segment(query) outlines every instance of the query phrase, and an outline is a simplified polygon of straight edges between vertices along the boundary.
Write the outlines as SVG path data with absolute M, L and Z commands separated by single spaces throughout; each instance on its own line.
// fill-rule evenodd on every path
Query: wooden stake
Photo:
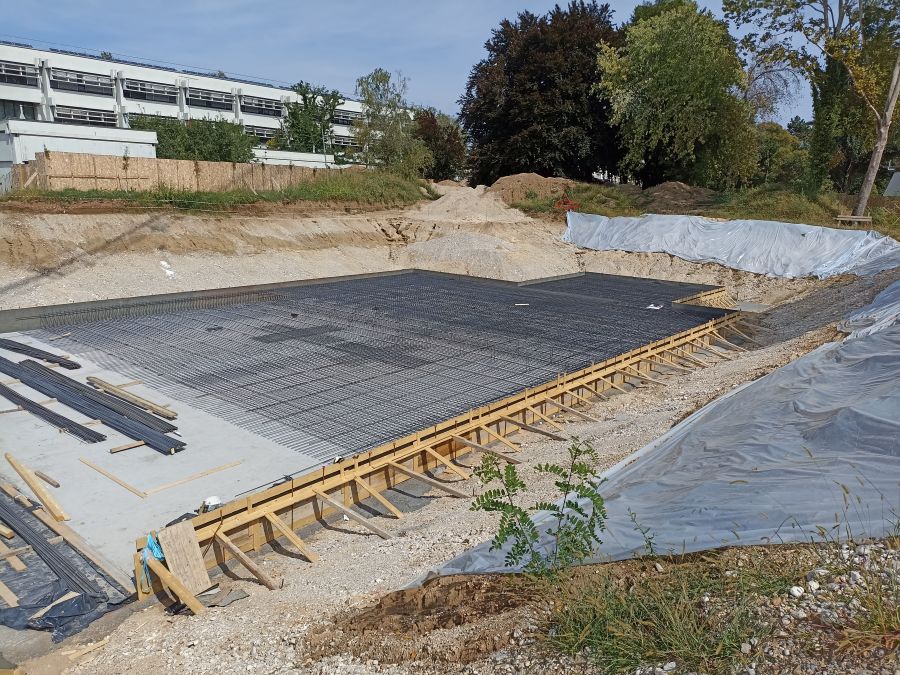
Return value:
M 55 488 L 60 488 L 60 483 L 45 473 L 39 470 L 35 470 L 35 474 L 37 477 L 50 485 Z
M 699 349 L 703 351 L 725 360 L 733 360 L 733 357 L 731 357 L 718 350 L 714 349 L 710 346 L 703 345 L 703 344 L 696 341 L 692 341 L 691 344 L 693 344 Z
M 708 367 L 709 364 L 702 361 L 688 354 L 681 352 L 686 351 L 679 348 L 673 347 L 671 351 L 679 350 L 676 351 L 676 355 L 683 360 L 694 363 L 700 367 Z
M 528 406 L 527 409 L 538 418 L 544 421 L 545 423 L 563 433 L 563 428 L 553 420 L 543 414 L 539 411 L 533 406 Z
M 732 331 L 736 333 L 740 336 L 752 343 L 758 346 L 762 347 L 762 344 L 739 329 L 733 324 L 728 325 L 730 326 L 724 327 L 723 326 L 723 330 L 727 328 L 727 329 Z
M 127 401 L 145 410 L 167 419 L 174 419 L 178 416 L 174 411 L 161 405 L 155 403 L 126 390 L 119 386 L 114 385 L 96 377 L 91 376 L 87 378 L 87 382 L 96 388 L 110 394 Z
M 184 605 L 185 605 L 196 615 L 202 614 L 206 609 L 197 599 L 194 595 L 190 593 L 181 581 L 171 573 L 153 555 L 147 556 L 147 564 L 149 568 L 160 580 L 162 584 L 173 592 Z
M 511 417 L 502 414 L 499 418 L 522 429 L 530 432 L 545 436 L 554 440 L 564 441 L 568 440 L 564 437 L 559 435 L 532 425 L 521 422 Z
M 565 405 L 554 399 L 549 398 L 545 401 L 564 411 L 574 415 L 584 420 L 594 422 L 598 422 L 598 419 L 589 415 L 569 406 Z
M 70 519 L 69 517 L 47 490 L 31 469 L 23 465 L 9 453 L 5 453 L 5 457 L 12 467 L 20 476 L 43 504 L 47 511 L 51 513 L 57 521 L 65 521 Z
M 424 451 L 441 464 L 457 475 L 464 481 L 470 479 L 470 475 L 455 465 L 449 460 L 435 451 L 433 448 L 425 446 Z
M 627 370 L 634 374 L 633 376 L 642 380 L 666 386 L 668 384 L 660 380 L 657 380 L 648 376 L 637 369 L 632 367 L 628 365 L 623 365 L 622 368 Z
M 629 393 L 627 390 L 615 384 L 611 379 L 607 379 L 603 377 L 598 376 L 598 380 L 603 382 L 618 390 L 622 393 Z
M 502 443 L 514 451 L 518 451 L 520 450 L 519 446 L 508 439 L 504 436 L 491 430 L 488 426 L 482 426 L 478 428 L 482 430 L 489 436 Z
M 359 477 L 354 477 L 354 481 L 356 485 L 367 492 L 372 497 L 388 510 L 398 519 L 404 519 L 404 514 L 380 493 L 374 490 Z
M 414 471 L 396 462 L 391 461 L 387 464 L 394 469 L 410 477 L 426 484 L 434 488 L 445 492 L 453 496 L 463 498 L 469 498 L 467 494 L 429 477 Z
M 325 493 L 314 489 L 314 493 L 326 504 L 334 508 L 348 517 L 379 536 L 384 539 L 389 539 L 393 537 L 389 532 L 373 524 L 366 518 L 333 499 Z
M 310 563 L 314 563 L 319 559 L 318 555 L 308 548 L 305 542 L 289 527 L 284 522 L 280 517 L 273 513 L 268 513 L 264 516 L 268 522 L 297 548 L 301 554 L 305 556 Z
M 689 373 L 692 371 L 689 369 L 681 366 L 674 363 L 674 360 L 668 361 L 664 360 L 661 355 L 652 355 L 659 360 L 660 364 L 668 368 L 679 371 L 685 373 Z
M 490 448 L 477 443 L 461 436 L 453 435 L 452 438 L 458 442 L 486 454 L 490 454 L 512 464 L 519 464 L 520 461 L 508 455 L 499 452 Z
M 108 471 L 96 465 L 84 458 L 78 458 L 82 463 L 88 466 L 139 497 L 143 499 L 147 498 L 148 494 L 124 481 Z
M 713 331 L 712 334 L 721 342 L 733 349 L 737 351 L 746 352 L 748 350 L 727 340 L 717 332 Z

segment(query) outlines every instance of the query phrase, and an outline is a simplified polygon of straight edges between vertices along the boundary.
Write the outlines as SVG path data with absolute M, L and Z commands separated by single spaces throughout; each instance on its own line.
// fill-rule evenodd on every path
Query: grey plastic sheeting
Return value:
M 896 282 L 879 296 L 872 305 L 847 317 L 846 324 L 855 331 L 842 342 L 830 343 L 756 381 L 740 387 L 698 411 L 664 435 L 600 476 L 608 515 L 607 528 L 591 562 L 623 559 L 647 552 L 645 539 L 630 520 L 629 510 L 653 538 L 654 549 L 658 554 L 689 552 L 731 545 L 813 541 L 831 538 L 885 536 L 900 518 L 900 282 Z M 504 565 L 505 550 L 490 551 L 489 541 L 446 563 L 436 574 L 514 571 Z M 535 520 L 543 534 L 551 524 L 549 514 L 539 514 Z
M 607 217 L 569 211 L 563 240 L 583 248 L 635 252 L 662 252 L 693 262 L 713 262 L 736 269 L 772 276 L 793 278 L 812 276 L 823 278 L 848 273 L 864 276 L 900 266 L 900 244 L 893 239 L 876 233 L 770 221 L 750 220 L 717 221 L 697 216 L 651 214 L 638 217 Z

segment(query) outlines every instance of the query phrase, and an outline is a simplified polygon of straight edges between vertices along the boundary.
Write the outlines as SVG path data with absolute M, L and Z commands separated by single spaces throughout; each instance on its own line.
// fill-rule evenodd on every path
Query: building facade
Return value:
M 123 145 L 134 141 L 133 156 L 145 156 L 147 133 L 129 129 L 129 117 L 135 115 L 149 115 L 180 119 L 220 119 L 242 124 L 246 133 L 259 139 L 258 161 L 328 167 L 334 158 L 328 154 L 289 153 L 266 151 L 264 144 L 279 130 L 285 103 L 298 101 L 298 97 L 287 87 L 133 62 L 129 62 L 60 50 L 43 50 L 19 43 L 0 42 L 0 172 L 11 163 L 30 161 L 34 156 L 3 154 L 4 150 L 15 147 L 64 151 L 66 147 L 83 148 L 75 151 L 99 154 L 121 154 Z M 332 146 L 350 147 L 354 145 L 351 122 L 363 114 L 359 101 L 347 100 L 336 111 L 333 122 Z M 11 139 L 13 126 L 18 130 L 18 143 Z M 3 124 L 7 120 L 30 124 Z

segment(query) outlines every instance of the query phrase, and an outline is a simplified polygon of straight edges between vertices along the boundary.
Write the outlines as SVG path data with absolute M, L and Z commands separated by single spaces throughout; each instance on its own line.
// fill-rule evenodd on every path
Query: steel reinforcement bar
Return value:
M 381 493 L 405 480 L 418 480 L 457 497 L 469 496 L 448 483 L 422 475 L 436 468 L 447 469 L 463 478 L 468 476 L 451 461 L 472 452 L 489 450 L 485 446 L 496 441 L 505 445 L 504 453 L 519 449 L 506 437 L 524 428 L 564 439 L 537 426 L 562 406 L 569 409 L 613 390 L 624 391 L 624 384 L 641 379 L 653 381 L 649 375 L 654 367 L 666 366 L 681 372 L 704 362 L 691 356 L 719 340 L 718 333 L 735 325 L 742 316 L 735 312 L 596 364 L 471 411 L 434 426 L 225 504 L 221 508 L 193 517 L 192 522 L 208 570 L 236 557 L 227 548 L 215 543 L 224 536 L 243 552 L 254 551 L 290 532 L 344 514 L 357 515 L 347 508 L 371 498 L 400 518 L 399 513 Z M 146 543 L 146 536 L 136 539 L 135 580 L 142 579 L 141 551 Z M 149 590 L 137 583 L 139 599 L 161 588 L 157 579 Z M 377 535 L 391 536 L 381 528 L 370 527 Z M 302 543 L 298 536 L 288 540 Z

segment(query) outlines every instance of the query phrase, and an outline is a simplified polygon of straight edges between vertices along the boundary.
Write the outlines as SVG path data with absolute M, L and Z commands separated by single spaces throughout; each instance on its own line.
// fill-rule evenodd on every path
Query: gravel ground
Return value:
M 495 523 L 491 515 L 469 510 L 470 501 L 434 496 L 423 500 L 423 506 L 402 521 L 384 521 L 399 537 L 383 541 L 351 523 L 321 531 L 308 542 L 322 557 L 314 566 L 300 559 L 272 552 L 262 555 L 258 561 L 271 574 L 284 580 L 284 588 L 271 592 L 259 586 L 242 570 L 219 578 L 224 587 L 242 587 L 250 597 L 225 608 L 212 609 L 201 616 L 167 616 L 158 604 L 132 615 L 114 631 L 107 645 L 88 654 L 73 672 L 101 675 L 135 670 L 194 673 L 233 672 L 267 673 L 280 672 L 351 673 L 388 672 L 423 672 L 418 665 L 384 666 L 343 654 L 312 661 L 302 646 L 307 636 L 330 617 L 349 608 L 368 606 L 389 590 L 399 588 L 449 558 L 490 537 Z M 771 344 L 669 379 L 666 384 L 643 387 L 596 404 L 591 412 L 599 422 L 570 421 L 565 433 L 591 441 L 602 450 L 602 470 L 651 441 L 705 402 L 747 381 L 755 379 L 813 349 L 836 335 L 833 323 L 847 307 L 864 305 L 894 277 L 884 274 L 875 280 L 858 280 L 822 285 L 789 312 L 774 311 L 760 323 L 767 328 L 757 335 Z M 553 496 L 554 487 L 534 470 L 534 463 L 560 460 L 566 452 L 566 443 L 529 435 L 522 437 L 522 474 L 535 500 Z M 528 658 L 528 650 L 500 653 L 467 672 L 523 672 L 521 658 Z M 541 668 L 551 672 L 571 671 L 573 662 L 563 659 L 555 665 L 542 661 Z M 471 479 L 465 489 L 478 490 Z

